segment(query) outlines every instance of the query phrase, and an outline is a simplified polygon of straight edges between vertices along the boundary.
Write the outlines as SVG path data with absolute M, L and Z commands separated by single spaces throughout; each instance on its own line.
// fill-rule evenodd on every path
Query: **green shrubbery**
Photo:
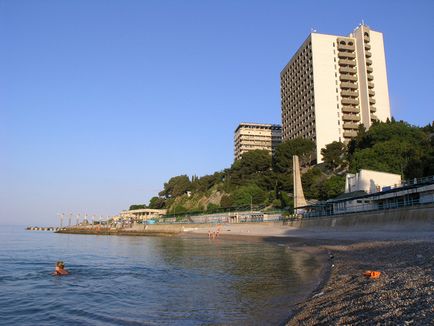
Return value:
M 242 207 L 263 207 L 287 209 L 293 207 L 292 155 L 299 155 L 303 171 L 302 182 L 306 198 L 324 200 L 335 197 L 344 191 L 346 172 L 356 172 L 362 168 L 401 174 L 403 179 L 434 175 L 434 128 L 432 124 L 422 128 L 412 126 L 407 123 L 393 121 L 384 123 L 376 123 L 367 131 L 360 125 L 358 136 L 347 145 L 339 142 L 333 142 L 322 149 L 323 163 L 316 165 L 312 161 L 315 146 L 312 141 L 304 139 L 296 139 L 284 142 L 277 148 L 273 157 L 265 150 L 256 150 L 245 153 L 240 160 L 235 161 L 229 169 L 200 177 L 194 176 L 190 179 L 187 175 L 172 177 L 164 186 L 158 197 L 153 197 L 149 204 L 149 208 L 167 208 L 169 212 L 178 214 L 188 212 L 215 212 Z M 220 203 L 205 202 L 215 193 L 221 193 Z M 136 208 L 145 205 L 131 205 Z M 187 191 L 192 197 L 186 196 Z

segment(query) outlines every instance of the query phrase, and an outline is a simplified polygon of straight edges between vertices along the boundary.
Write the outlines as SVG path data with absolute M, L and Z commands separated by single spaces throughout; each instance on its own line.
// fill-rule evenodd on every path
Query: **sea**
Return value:
M 0 226 L 0 325 L 282 325 L 287 320 L 295 303 L 305 297 L 314 287 L 318 279 L 319 261 L 307 252 L 293 250 L 285 243 L 240 239 L 221 238 L 214 240 L 202 237 L 115 236 L 58 234 L 46 231 L 27 231 L 24 226 Z M 70 272 L 69 276 L 52 276 L 57 260 L 62 260 Z

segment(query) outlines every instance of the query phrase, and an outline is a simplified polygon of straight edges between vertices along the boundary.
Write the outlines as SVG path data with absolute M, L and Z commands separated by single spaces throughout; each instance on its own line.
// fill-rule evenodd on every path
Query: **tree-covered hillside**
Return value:
M 263 150 L 256 150 L 245 153 L 240 160 L 235 161 L 232 166 L 222 171 L 200 177 L 183 175 L 173 177 L 165 183 L 162 191 L 151 199 L 147 207 L 152 208 L 166 208 L 171 213 L 199 212 L 197 211 L 210 212 L 256 207 L 271 209 L 287 209 L 293 206 L 292 193 L 293 189 L 292 178 L 292 155 L 299 155 L 302 168 L 302 181 L 306 199 L 324 200 L 335 197 L 344 191 L 345 177 L 346 172 L 356 172 L 361 169 L 368 169 L 401 174 L 404 179 L 434 175 L 434 125 L 429 125 L 423 128 L 416 127 L 402 121 L 397 122 L 393 120 L 385 123 L 376 123 L 367 131 L 360 125 L 358 136 L 346 145 L 339 142 L 333 142 L 322 149 L 323 163 L 316 165 L 311 162 L 315 147 L 312 141 L 304 139 L 289 140 L 279 145 L 273 156 Z M 132 205 L 131 208 L 146 207 L 146 205 Z

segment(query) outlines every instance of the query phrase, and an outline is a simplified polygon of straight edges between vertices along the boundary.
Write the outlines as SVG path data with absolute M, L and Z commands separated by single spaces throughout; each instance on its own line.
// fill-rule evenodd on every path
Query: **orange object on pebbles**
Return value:
M 381 273 L 380 271 L 369 271 L 369 270 L 365 272 L 364 271 L 363 276 L 364 276 L 368 278 L 375 279 L 380 277 Z

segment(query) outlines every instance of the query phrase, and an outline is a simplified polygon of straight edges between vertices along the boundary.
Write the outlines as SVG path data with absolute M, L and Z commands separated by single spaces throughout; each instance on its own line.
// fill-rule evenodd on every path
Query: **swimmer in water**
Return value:
M 55 273 L 54 271 L 53 275 L 68 275 L 69 273 L 69 271 L 65 269 L 64 270 L 64 265 L 63 261 L 58 261 L 57 263 L 56 261 Z

